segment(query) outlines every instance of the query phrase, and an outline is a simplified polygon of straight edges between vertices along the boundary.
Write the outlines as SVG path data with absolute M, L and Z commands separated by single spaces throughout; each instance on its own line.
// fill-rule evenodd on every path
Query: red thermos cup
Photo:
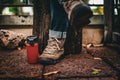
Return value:
M 27 39 L 26 50 L 27 48 L 27 59 L 28 63 L 37 63 L 38 61 L 38 48 L 37 37 L 35 36 L 28 36 Z

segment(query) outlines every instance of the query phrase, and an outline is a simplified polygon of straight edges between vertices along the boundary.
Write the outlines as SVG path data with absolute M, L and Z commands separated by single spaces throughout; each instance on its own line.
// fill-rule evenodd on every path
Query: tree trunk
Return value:
M 34 35 L 38 36 L 39 48 L 39 53 L 42 53 L 43 49 L 46 47 L 47 43 L 48 36 L 48 32 L 50 21 L 50 15 L 49 4 L 50 6 L 49 0 L 34 0 L 34 13 L 33 28 L 33 35 Z
M 112 31 L 114 19 L 114 0 L 105 0 L 104 3 L 104 12 L 105 22 L 105 26 L 104 39 L 104 43 L 111 43 L 112 39 Z

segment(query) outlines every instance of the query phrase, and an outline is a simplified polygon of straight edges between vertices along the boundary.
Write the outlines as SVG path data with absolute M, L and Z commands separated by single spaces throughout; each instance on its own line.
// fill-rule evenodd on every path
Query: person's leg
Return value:
M 51 16 L 51 25 L 49 31 L 49 35 L 48 44 L 43 52 L 40 56 L 39 59 L 40 57 L 39 61 L 42 63 L 50 64 L 55 62 L 60 59 L 61 55 L 62 56 L 64 52 L 64 46 L 63 48 L 66 36 L 67 29 L 69 25 L 68 18 L 66 12 L 65 12 L 63 7 L 59 4 L 58 0 L 50 0 L 51 4 L 50 2 Z
M 66 38 L 66 32 L 69 25 L 68 20 L 67 14 L 66 13 L 62 5 L 59 4 L 58 0 L 49 0 L 51 1 L 50 5 L 51 3 L 50 8 L 51 6 L 51 24 L 49 32 L 49 36 L 59 38 Z
M 82 31 L 83 27 L 89 24 L 90 22 L 90 17 L 92 17 L 93 13 L 89 6 L 82 1 L 84 0 L 59 0 L 60 4 L 64 7 L 65 10 L 68 15 L 68 18 L 70 22 L 70 26 L 67 33 L 68 33 L 67 36 L 65 44 L 65 48 L 64 48 L 66 56 L 68 54 L 73 54 L 80 53 L 82 49 L 82 38 L 81 34 L 82 36 Z
M 92 12 L 89 6 L 85 5 L 82 1 L 78 0 L 50 0 L 51 4 L 50 2 L 51 12 L 51 24 L 49 32 L 49 38 L 47 47 L 45 49 L 40 57 L 40 62 L 43 63 L 54 63 L 54 61 L 58 60 L 62 56 L 64 51 L 62 50 L 64 49 L 63 46 L 65 41 L 66 35 L 67 30 L 69 26 L 69 22 L 71 26 L 72 24 L 73 26 L 73 23 L 81 26 L 86 25 L 89 23 L 89 19 L 92 15 Z M 78 23 L 75 23 L 76 22 Z

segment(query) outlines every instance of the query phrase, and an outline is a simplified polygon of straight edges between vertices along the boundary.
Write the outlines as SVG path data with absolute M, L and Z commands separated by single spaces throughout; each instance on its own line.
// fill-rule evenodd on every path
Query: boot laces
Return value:
M 53 54 L 62 49 L 60 47 L 59 44 L 62 42 L 60 41 L 56 38 L 49 38 L 48 43 L 48 44 L 43 52 L 44 53 Z

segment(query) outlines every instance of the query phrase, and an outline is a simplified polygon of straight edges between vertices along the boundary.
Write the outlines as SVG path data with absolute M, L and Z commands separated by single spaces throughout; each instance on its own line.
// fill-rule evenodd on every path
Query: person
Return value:
M 72 17 L 71 19 L 72 14 L 75 18 L 78 18 L 78 16 L 85 15 L 87 14 L 88 15 L 89 13 L 90 17 L 89 15 L 86 19 L 82 19 L 86 21 L 86 20 L 90 20 L 89 19 L 92 14 L 92 12 L 90 8 L 88 7 L 90 6 L 85 5 L 81 5 L 84 4 L 82 1 L 78 0 L 50 0 L 50 4 L 51 18 L 51 25 L 49 31 L 49 36 L 48 43 L 42 54 L 39 57 L 39 62 L 48 64 L 51 63 L 56 63 L 64 54 L 64 45 L 66 37 L 68 27 L 70 26 L 71 21 Z M 83 20 L 82 22 L 84 22 Z

